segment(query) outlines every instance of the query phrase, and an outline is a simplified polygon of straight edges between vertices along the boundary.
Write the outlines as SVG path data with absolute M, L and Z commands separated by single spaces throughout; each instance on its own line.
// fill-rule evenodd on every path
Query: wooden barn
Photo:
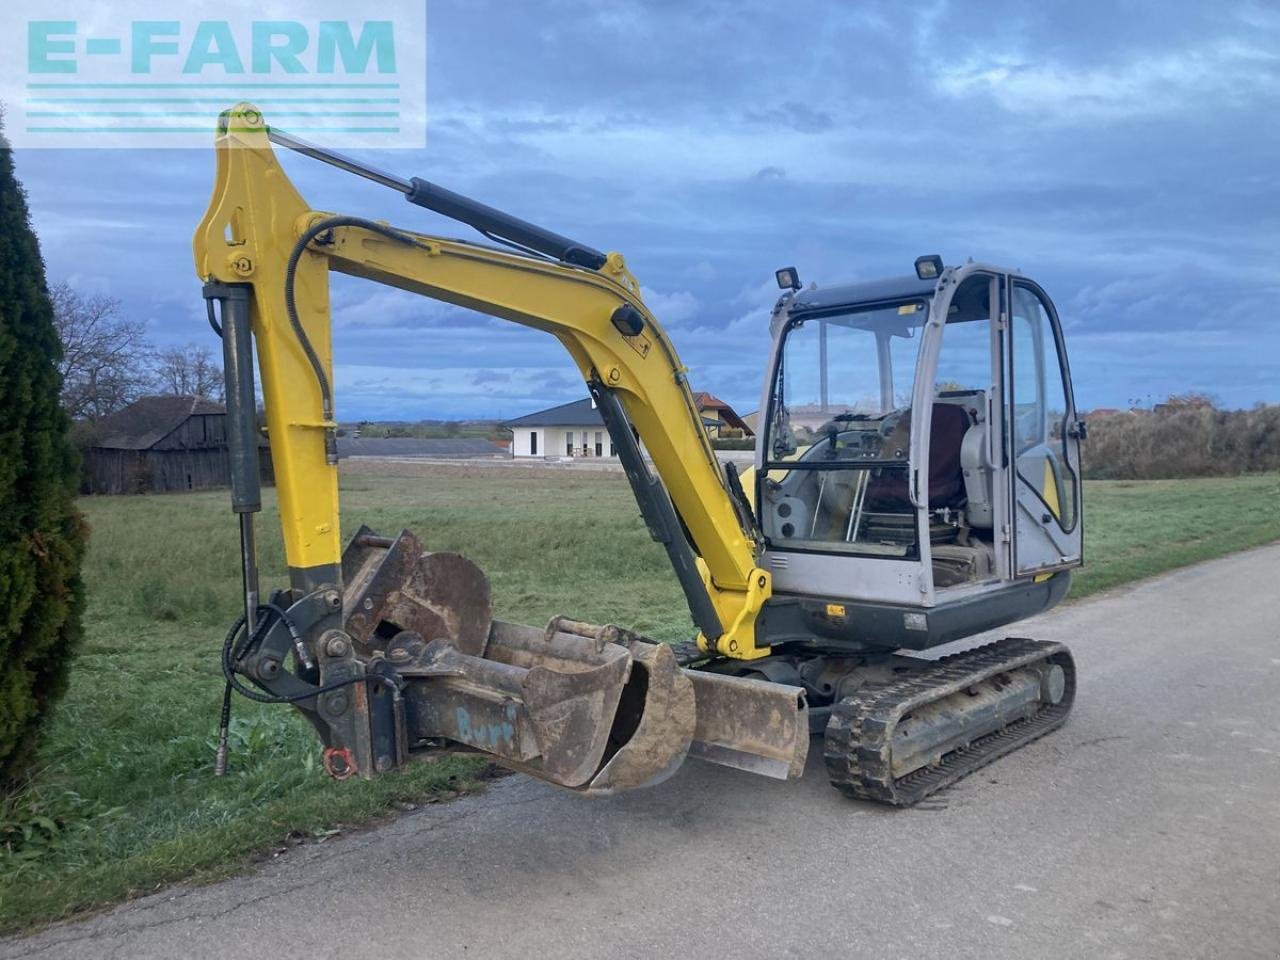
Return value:
M 194 397 L 156 396 L 143 398 L 107 418 L 95 427 L 93 443 L 83 452 L 83 493 L 122 494 L 183 491 L 225 487 L 229 482 L 229 457 L 225 429 L 226 411 L 221 404 Z M 264 439 L 260 446 L 263 482 L 272 482 L 270 455 Z

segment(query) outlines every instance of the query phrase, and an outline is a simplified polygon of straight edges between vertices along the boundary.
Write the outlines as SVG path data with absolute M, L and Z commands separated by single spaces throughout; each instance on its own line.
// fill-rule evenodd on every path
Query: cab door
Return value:
M 1081 429 L 1076 414 L 1065 347 L 1057 314 L 1044 291 L 1034 283 L 1017 277 L 1006 280 L 1007 321 L 1004 330 L 1006 364 L 1006 459 L 1010 497 L 1013 569 L 1016 577 L 1080 564 L 1082 557 L 1080 450 Z

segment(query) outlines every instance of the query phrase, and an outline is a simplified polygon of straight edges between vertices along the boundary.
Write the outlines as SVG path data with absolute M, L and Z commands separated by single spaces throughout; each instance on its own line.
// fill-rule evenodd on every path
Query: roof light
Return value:
M 937 279 L 943 271 L 944 267 L 942 259 L 939 255 L 928 255 L 916 258 L 914 265 L 917 277 L 921 280 Z
M 784 289 L 799 290 L 801 287 L 797 269 L 793 266 L 780 269 L 775 272 L 775 277 L 779 288 Z

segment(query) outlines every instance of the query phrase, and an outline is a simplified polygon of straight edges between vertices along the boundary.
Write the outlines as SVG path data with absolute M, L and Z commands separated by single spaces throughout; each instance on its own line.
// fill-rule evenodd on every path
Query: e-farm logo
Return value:
M 116 3 L 86 0 L 23 3 L 24 13 L 8 18 L 0 51 L 0 99 L 5 105 L 5 132 L 18 147 L 210 147 L 219 112 L 242 100 L 257 104 L 271 126 L 337 147 L 423 147 L 425 140 L 425 0 L 382 0 L 373 15 L 351 15 L 355 5 L 343 0 L 310 0 L 306 5 L 199 0 L 183 5 L 183 16 L 175 19 L 173 3 L 156 0 Z

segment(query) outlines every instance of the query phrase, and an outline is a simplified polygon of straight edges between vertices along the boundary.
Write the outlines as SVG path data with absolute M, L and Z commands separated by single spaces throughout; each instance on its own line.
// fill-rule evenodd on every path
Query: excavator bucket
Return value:
M 809 742 L 803 697 L 796 688 L 728 677 L 709 678 L 681 668 L 671 649 L 617 628 L 557 617 L 544 629 L 491 619 L 488 578 L 469 560 L 453 553 L 426 553 L 411 532 L 383 539 L 363 527 L 350 542 L 343 559 L 345 629 L 365 670 L 387 678 L 397 691 L 393 698 L 358 698 L 376 742 L 378 728 L 394 729 L 395 758 L 369 764 L 348 749 L 342 769 L 368 776 L 419 757 L 460 749 L 487 754 L 500 764 L 587 795 L 608 795 L 655 783 L 669 777 L 690 754 L 783 777 L 798 775 Z M 740 692 L 744 709 L 734 716 L 733 701 Z M 698 703 L 699 690 L 707 691 L 703 710 Z

